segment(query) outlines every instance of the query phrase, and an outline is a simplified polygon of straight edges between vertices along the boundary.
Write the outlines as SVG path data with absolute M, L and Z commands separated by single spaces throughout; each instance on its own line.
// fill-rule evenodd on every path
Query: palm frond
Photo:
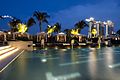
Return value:
M 26 25 L 27 23 L 27 27 L 29 27 L 37 23 L 35 21 L 32 17 L 27 21 Z

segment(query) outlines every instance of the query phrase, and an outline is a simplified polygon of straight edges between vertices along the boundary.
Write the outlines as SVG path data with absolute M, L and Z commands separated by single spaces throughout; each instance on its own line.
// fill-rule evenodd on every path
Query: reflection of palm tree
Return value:
M 13 21 L 8 22 L 8 24 L 11 28 L 11 31 L 16 32 L 18 31 L 17 25 L 22 22 L 20 21 L 22 20 L 16 19 L 11 20 Z
M 75 24 L 75 29 L 78 29 L 79 30 L 79 34 L 83 28 L 87 26 L 88 26 L 84 20 L 80 21 Z
M 33 15 L 34 16 L 36 17 L 39 23 L 40 29 L 40 33 L 42 30 L 42 24 L 43 22 L 48 23 L 47 18 L 51 17 L 46 13 L 44 12 L 35 11 Z

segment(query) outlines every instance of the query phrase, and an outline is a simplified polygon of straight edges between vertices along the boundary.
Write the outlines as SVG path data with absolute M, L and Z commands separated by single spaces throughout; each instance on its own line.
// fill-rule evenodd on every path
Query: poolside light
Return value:
M 110 68 L 113 68 L 113 66 L 111 65 L 107 66 Z
M 32 45 L 35 46 L 35 44 Z
M 47 62 L 47 59 L 43 58 L 45 59 L 40 60 L 43 62 Z

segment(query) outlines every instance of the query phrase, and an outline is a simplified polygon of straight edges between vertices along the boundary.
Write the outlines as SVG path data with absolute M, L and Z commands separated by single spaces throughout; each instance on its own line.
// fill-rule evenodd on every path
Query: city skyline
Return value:
M 17 0 L 19 1 L 14 0 L 10 1 L 4 0 L 2 0 L 0 4 L 0 15 L 6 15 L 6 14 L 17 17 L 17 18 L 22 20 L 24 22 L 29 18 L 30 18 L 35 10 L 40 10 L 38 11 L 46 12 L 51 16 L 49 20 L 48 20 L 50 24 L 51 25 L 57 22 L 61 23 L 62 27 L 62 29 L 71 28 L 73 28 L 75 23 L 79 21 L 90 17 L 94 17 L 96 21 L 97 20 L 104 21 L 110 20 L 114 22 L 112 23 L 115 23 L 115 30 L 116 32 L 119 28 L 120 24 L 119 25 L 120 20 L 119 18 L 120 10 L 119 12 L 120 5 L 120 1 L 118 0 L 100 0 L 102 1 L 95 0 L 89 1 L 91 0 L 83 0 L 85 1 L 80 0 L 76 1 L 70 0 L 69 2 L 64 0 L 59 1 L 57 0 L 50 1 L 44 0 L 45 1 L 41 0 L 37 1 L 31 0 L 32 1 L 24 0 Z M 30 27 L 32 28 L 28 31 L 34 34 L 40 31 L 39 30 L 38 24 L 37 24 L 32 27 Z M 6 26 L 8 25 L 4 23 L 6 23 L 4 19 L 3 21 L 0 22 L 0 27 L 3 28 L 5 28 L 2 26 Z M 46 25 L 44 25 L 42 26 L 46 27 Z M 34 32 L 33 30 L 34 28 Z M 84 33 L 84 30 L 83 31 Z

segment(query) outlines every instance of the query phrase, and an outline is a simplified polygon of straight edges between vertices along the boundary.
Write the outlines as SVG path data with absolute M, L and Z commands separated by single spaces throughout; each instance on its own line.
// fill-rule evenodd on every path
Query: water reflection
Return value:
M 23 56 L 25 56 L 22 58 L 18 58 L 17 63 L 17 67 L 19 71 L 18 71 L 20 76 L 22 76 L 26 75 L 27 71 L 26 73 L 27 67 L 28 64 L 26 63 L 28 63 L 26 58 L 24 57 L 26 56 L 27 58 L 27 54 L 25 52 Z
M 114 61 L 113 56 L 113 48 L 112 47 L 108 47 L 104 49 L 104 54 L 103 52 L 104 56 L 105 62 L 106 65 L 110 65 L 113 64 L 113 59 Z
M 104 60 L 104 64 L 106 67 L 105 66 L 106 70 L 107 71 L 104 71 L 107 75 L 105 75 L 111 80 L 114 80 L 115 75 L 116 76 L 114 72 L 114 70 L 109 68 L 109 65 L 112 65 L 114 62 L 114 55 L 113 51 L 114 53 L 113 47 L 108 47 L 104 49 L 104 54 L 103 52 Z M 107 76 L 108 75 L 109 73 L 109 76 Z
M 77 52 L 76 51 L 72 49 L 71 54 L 71 62 L 76 62 L 78 60 L 77 56 Z
M 97 59 L 96 55 L 97 57 L 96 49 L 95 48 L 91 48 L 93 49 L 89 52 L 89 56 L 88 56 L 90 61 L 89 62 L 88 66 L 89 68 L 91 78 L 93 78 L 96 76 L 97 68 Z M 95 79 L 91 79 L 93 80 Z

